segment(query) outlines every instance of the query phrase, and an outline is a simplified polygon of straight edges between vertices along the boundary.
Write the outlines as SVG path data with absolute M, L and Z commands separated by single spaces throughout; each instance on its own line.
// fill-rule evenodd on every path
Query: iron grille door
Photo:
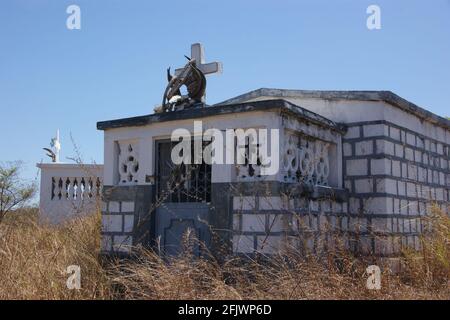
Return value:
M 211 165 L 204 162 L 200 164 L 187 164 L 183 163 L 179 165 L 175 165 L 171 159 L 171 152 L 176 142 L 167 141 L 167 142 L 157 142 L 157 184 L 158 198 L 166 202 L 176 203 L 191 202 L 204 202 L 209 203 L 211 200 Z M 194 159 L 194 144 L 192 141 L 191 146 L 191 159 Z M 202 146 L 205 147 L 207 143 Z

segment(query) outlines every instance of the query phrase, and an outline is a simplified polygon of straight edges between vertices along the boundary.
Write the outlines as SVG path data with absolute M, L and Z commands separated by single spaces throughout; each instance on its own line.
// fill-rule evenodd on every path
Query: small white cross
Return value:
M 222 73 L 222 64 L 221 62 L 217 62 L 205 63 L 204 50 L 203 46 L 199 43 L 196 43 L 191 45 L 191 59 L 195 59 L 196 63 L 196 67 L 206 75 L 209 74 L 218 73 Z M 183 69 L 181 68 L 175 70 L 175 75 L 179 75 Z

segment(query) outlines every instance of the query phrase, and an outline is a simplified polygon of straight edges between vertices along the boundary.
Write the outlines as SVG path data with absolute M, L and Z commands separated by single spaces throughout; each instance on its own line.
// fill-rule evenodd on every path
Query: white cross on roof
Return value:
M 204 50 L 203 46 L 199 43 L 196 43 L 191 45 L 191 59 L 195 59 L 196 63 L 196 67 L 206 75 L 209 74 L 218 73 L 222 73 L 222 64 L 221 62 L 217 62 L 205 63 Z M 181 68 L 175 70 L 175 75 L 179 75 L 180 73 L 183 69 Z

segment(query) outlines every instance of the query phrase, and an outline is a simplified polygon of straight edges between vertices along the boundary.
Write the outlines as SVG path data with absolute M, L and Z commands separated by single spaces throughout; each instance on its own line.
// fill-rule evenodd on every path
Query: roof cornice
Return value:
M 222 105 L 239 103 L 259 97 L 274 97 L 283 99 L 284 98 L 300 98 L 319 99 L 335 101 L 340 100 L 363 101 L 380 101 L 385 102 L 406 112 L 411 113 L 424 120 L 435 124 L 445 128 L 446 129 L 450 129 L 450 120 L 435 114 L 427 110 L 422 108 L 390 91 L 333 91 L 311 90 L 296 90 L 282 89 L 260 88 L 216 104 L 217 105 Z

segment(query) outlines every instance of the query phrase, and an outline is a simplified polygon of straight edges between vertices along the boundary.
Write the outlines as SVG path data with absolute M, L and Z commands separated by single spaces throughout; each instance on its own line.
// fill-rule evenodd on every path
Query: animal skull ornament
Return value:
M 202 71 L 196 67 L 196 60 L 186 57 L 189 61 L 182 70 L 180 74 L 172 76 L 170 73 L 170 67 L 167 71 L 168 80 L 169 82 L 164 93 L 162 104 L 162 106 L 159 112 L 166 112 L 184 109 L 201 102 L 205 93 L 206 85 L 206 78 Z M 181 93 L 180 89 L 183 85 L 186 87 L 188 94 L 183 96 Z

